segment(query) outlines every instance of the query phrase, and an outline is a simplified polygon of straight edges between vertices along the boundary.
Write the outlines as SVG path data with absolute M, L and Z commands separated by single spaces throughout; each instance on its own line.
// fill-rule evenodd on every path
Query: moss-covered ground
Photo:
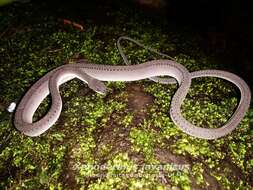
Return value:
M 61 86 L 61 93 L 64 104 L 60 119 L 51 129 L 39 137 L 33 138 L 25 136 L 15 129 L 13 122 L 13 114 L 6 112 L 6 107 L 12 102 L 19 102 L 24 94 L 35 81 L 52 69 L 63 64 L 73 64 L 77 58 L 84 58 L 93 63 L 100 64 L 122 65 L 123 63 L 115 44 L 118 37 L 124 35 L 129 36 L 172 56 L 191 71 L 203 69 L 223 69 L 233 71 L 206 54 L 194 44 L 194 39 L 175 32 L 170 32 L 169 24 L 156 17 L 149 18 L 140 10 L 133 8 L 116 7 L 113 12 L 109 7 L 102 7 L 98 4 L 92 8 L 73 6 L 75 2 L 54 4 L 35 2 L 19 5 L 14 4 L 1 8 L 0 15 L 0 189 L 146 189 L 233 189 L 244 190 L 253 188 L 253 132 L 252 128 L 253 116 L 253 107 L 251 107 L 237 129 L 225 137 L 215 140 L 206 140 L 194 138 L 182 132 L 173 123 L 169 115 L 170 100 L 177 89 L 177 85 L 164 85 L 145 80 L 131 83 L 115 82 L 106 83 L 109 90 L 105 96 L 95 93 L 86 85 L 76 79 Z M 197 126 L 213 128 L 223 125 L 232 114 L 240 98 L 239 93 L 233 85 L 222 80 L 207 78 L 193 80 L 191 88 L 182 107 L 183 115 Z M 124 50 L 134 65 L 148 60 L 162 58 L 130 43 L 123 43 Z M 84 31 L 80 31 L 63 23 L 63 17 L 84 25 Z M 47 98 L 37 111 L 35 118 L 41 117 L 49 107 L 51 98 Z

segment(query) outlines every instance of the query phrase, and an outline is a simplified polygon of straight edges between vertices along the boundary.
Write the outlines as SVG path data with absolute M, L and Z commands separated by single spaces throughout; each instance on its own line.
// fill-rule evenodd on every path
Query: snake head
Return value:
M 102 95 L 106 94 L 107 90 L 105 84 L 100 81 L 96 79 L 94 79 L 88 83 L 88 85 L 91 89 L 100 94 L 104 94 Z

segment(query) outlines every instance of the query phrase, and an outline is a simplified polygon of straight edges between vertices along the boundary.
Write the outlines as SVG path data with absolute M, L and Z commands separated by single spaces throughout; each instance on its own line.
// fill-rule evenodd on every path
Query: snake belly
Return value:
M 239 77 L 231 73 L 218 70 L 208 70 L 189 73 L 187 69 L 182 65 L 170 60 L 156 60 L 137 65 L 115 66 L 92 64 L 88 64 L 86 61 L 82 60 L 75 64 L 64 65 L 53 70 L 39 80 L 30 88 L 22 99 L 16 110 L 15 115 L 14 123 L 17 129 L 26 135 L 31 136 L 39 136 L 50 128 L 58 119 L 60 115 L 62 107 L 62 101 L 59 92 L 59 86 L 64 83 L 75 78 L 77 78 L 87 83 L 89 87 L 98 92 L 104 93 L 106 91 L 105 86 L 99 81 L 135 81 L 157 76 L 168 76 L 173 77 L 179 85 L 179 87 L 174 95 L 172 99 L 170 110 L 170 115 L 174 123 L 183 131 L 192 136 L 205 139 L 215 139 L 226 135 L 235 129 L 245 114 L 250 104 L 251 95 L 250 90 L 246 83 Z M 233 115 L 225 125 L 216 129 L 210 129 L 197 127 L 190 123 L 182 116 L 180 108 L 187 94 L 190 87 L 192 78 L 203 77 L 207 77 L 205 76 L 222 78 L 235 84 L 239 89 L 241 93 L 241 100 L 236 110 Z M 50 93 L 52 97 L 52 104 L 47 114 L 41 119 L 35 122 L 32 121 L 34 113 L 41 103 Z

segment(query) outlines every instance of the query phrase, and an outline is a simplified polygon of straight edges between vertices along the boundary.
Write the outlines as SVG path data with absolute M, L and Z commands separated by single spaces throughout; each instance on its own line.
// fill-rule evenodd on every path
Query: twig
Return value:
M 54 53 L 62 50 L 64 48 L 58 48 L 60 49 L 51 50 L 47 51 L 50 53 Z

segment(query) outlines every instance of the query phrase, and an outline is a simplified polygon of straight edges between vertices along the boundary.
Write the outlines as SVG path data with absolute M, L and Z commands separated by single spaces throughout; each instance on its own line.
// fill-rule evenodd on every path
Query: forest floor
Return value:
M 16 130 L 13 124 L 14 114 L 5 111 L 11 102 L 19 102 L 29 87 L 50 70 L 64 64 L 74 64 L 77 59 L 82 58 L 97 64 L 120 65 L 124 64 L 116 47 L 116 42 L 119 36 L 129 36 L 149 46 L 173 57 L 190 71 L 205 69 L 222 69 L 237 73 L 233 67 L 202 51 L 195 41 L 199 38 L 186 29 L 177 31 L 158 16 L 148 17 L 145 12 L 137 7 L 119 6 L 100 5 L 95 3 L 86 6 L 74 5 L 69 2 L 54 4 L 33 1 L 25 4 L 11 4 L 0 9 L 0 146 L 0 189 L 130 189 L 195 189 L 236 189 L 244 190 L 253 188 L 253 132 L 252 127 L 253 115 L 252 105 L 237 129 L 227 136 L 214 140 L 207 140 L 191 137 L 180 130 L 172 121 L 169 115 L 170 101 L 177 88 L 176 84 L 164 85 L 145 80 L 134 82 L 105 82 L 109 90 L 105 96 L 94 92 L 85 84 L 77 80 L 73 80 L 61 86 L 61 95 L 64 103 L 60 118 L 55 125 L 39 137 L 27 137 Z M 191 88 L 181 108 L 185 118 L 198 127 L 216 128 L 221 126 L 230 118 L 240 99 L 240 95 L 235 86 L 223 80 L 205 77 L 198 79 L 193 79 Z M 124 50 L 132 63 L 139 64 L 149 60 L 163 58 L 157 55 L 128 42 L 123 42 Z M 51 105 L 49 96 L 36 111 L 35 118 L 41 118 Z M 80 24 L 84 27 L 83 31 L 62 22 L 65 18 Z

